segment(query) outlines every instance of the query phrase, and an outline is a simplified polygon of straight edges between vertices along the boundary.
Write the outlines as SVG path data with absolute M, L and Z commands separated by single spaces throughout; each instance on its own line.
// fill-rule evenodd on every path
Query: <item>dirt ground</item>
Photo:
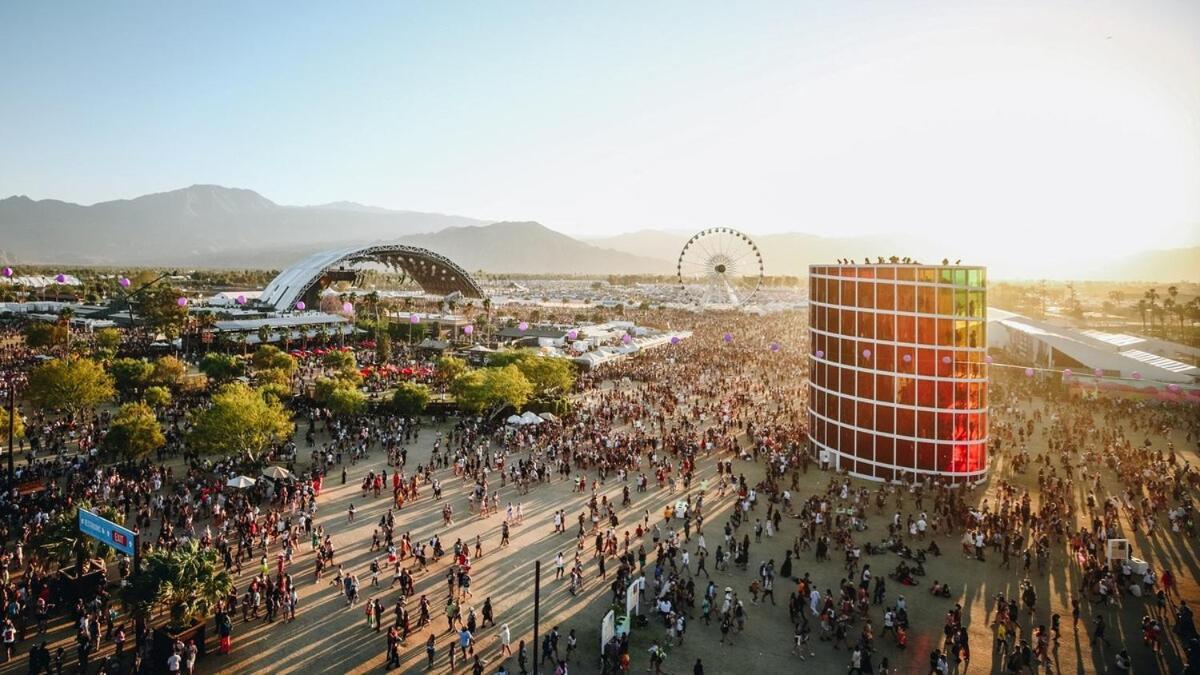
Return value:
M 415 541 L 439 535 L 448 550 L 457 537 L 469 542 L 482 535 L 484 556 L 473 561 L 471 604 L 478 610 L 490 596 L 498 623 L 510 625 L 514 653 L 520 640 L 533 640 L 534 560 L 542 560 L 541 631 L 575 629 L 580 647 L 569 664 L 571 673 L 598 673 L 600 621 L 609 608 L 610 592 L 587 551 L 584 592 L 576 598 L 569 593 L 567 580 L 553 580 L 553 558 L 559 550 L 570 560 L 575 544 L 574 534 L 553 535 L 554 510 L 566 509 L 569 524 L 585 507 L 586 495 L 571 492 L 571 482 L 557 479 L 520 496 L 512 485 L 500 489 L 500 513 L 484 519 L 468 514 L 465 484 L 442 469 L 443 488 L 455 511 L 455 525 L 443 527 L 440 507 L 426 487 L 420 499 L 398 513 L 397 532 L 410 531 Z M 348 608 L 338 588 L 313 581 L 313 555 L 305 543 L 291 570 L 301 594 L 295 622 L 234 621 L 234 653 L 218 656 L 210 629 L 210 654 L 198 662 L 197 673 L 365 673 L 384 669 L 386 636 L 367 627 L 363 604 Z M 907 597 L 912 627 L 908 649 L 902 652 L 880 636 L 881 610 L 875 610 L 876 669 L 885 655 L 897 673 L 927 673 L 929 651 L 940 646 L 944 612 L 961 602 L 971 641 L 972 661 L 957 666 L 957 673 L 1000 672 L 988 620 L 996 593 L 1016 593 L 1022 577 L 1018 558 L 1010 570 L 1001 570 L 997 558 L 979 562 L 961 556 L 956 536 L 938 540 L 945 555 L 929 560 L 921 588 L 888 584 L 888 604 L 901 592 Z M 689 673 L 698 657 L 708 673 L 733 673 L 751 666 L 765 673 L 799 672 L 812 668 L 846 669 L 849 655 L 817 640 L 816 624 L 811 647 L 815 655 L 802 662 L 790 652 L 792 630 L 786 607 L 792 584 L 777 584 L 777 605 L 750 605 L 748 587 L 759 561 L 774 559 L 778 566 L 797 531 L 796 521 L 785 520 L 780 533 L 751 546 L 750 571 L 711 572 L 719 587 L 731 586 L 747 601 L 748 625 L 731 646 L 718 644 L 719 628 L 693 619 L 682 645 L 668 647 L 667 673 Z M 1153 602 L 1126 597 L 1106 609 L 1085 604 L 1077 631 L 1071 625 L 1069 599 L 1078 581 L 1078 569 L 1057 550 L 1045 576 L 1032 572 L 1039 606 L 1035 624 L 1048 623 L 1052 612 L 1064 616 L 1062 641 L 1054 647 L 1052 673 L 1112 672 L 1113 658 L 1123 644 L 1135 658 L 1135 673 L 1178 672 L 1181 668 L 1174 641 L 1157 657 L 1140 642 L 1140 616 L 1153 610 Z M 359 484 L 366 471 L 384 469 L 385 456 L 377 449 L 367 461 L 350 467 L 346 486 L 333 472 L 319 500 L 318 522 L 333 536 L 339 563 L 363 580 L 362 601 L 378 596 L 383 601 L 387 626 L 399 590 L 385 590 L 391 578 L 385 571 L 378 589 L 370 587 L 371 532 L 391 502 L 387 496 L 363 499 Z M 438 641 L 434 672 L 449 672 L 447 650 L 456 638 L 446 631 L 444 613 L 446 559 L 417 578 L 417 594 L 427 593 L 434 608 L 432 625 L 414 633 L 403 650 L 402 673 L 427 672 L 424 643 L 432 627 Z M 1183 596 L 1196 606 L 1199 571 L 1194 543 L 1177 536 L 1150 538 L 1135 538 L 1135 553 L 1160 569 L 1164 564 L 1177 571 Z M 633 507 L 619 511 L 620 529 L 632 530 L 645 511 L 660 521 L 662 507 L 683 495 L 653 488 L 644 493 L 633 492 Z M 834 588 L 845 572 L 836 551 L 831 561 L 816 563 L 810 550 L 793 563 L 796 577 L 808 572 L 821 589 Z M 631 644 L 634 672 L 646 670 L 651 640 L 665 638 L 664 629 L 653 619 L 647 628 L 634 628 Z M 733 499 L 716 500 L 713 492 L 705 499 L 709 549 L 715 550 Z M 1014 477 L 1002 459 L 992 465 L 992 479 L 970 497 L 982 503 L 1002 476 L 1032 489 L 1036 484 L 1036 466 Z M 497 626 L 476 635 L 487 673 L 494 673 L 500 662 Z M 507 503 L 523 502 L 525 523 L 512 528 L 510 547 L 498 548 L 504 508 Z M 1106 613 L 1112 648 L 1091 647 L 1088 633 L 1094 611 Z M 410 466 L 427 462 L 437 429 L 426 428 L 407 454 Z M 824 488 L 830 475 L 812 468 L 803 478 L 800 497 Z M 872 510 L 868 529 L 860 541 L 885 539 L 885 518 Z M 877 575 L 891 570 L 900 558 L 890 554 L 863 557 Z M 64 624 L 50 633 L 51 648 L 62 643 L 73 661 L 72 635 Z M 931 597 L 926 590 L 933 578 L 950 584 L 956 595 L 948 599 Z M 701 460 L 695 484 L 716 478 L 714 459 Z M 759 466 L 737 460 L 733 467 L 754 482 L 762 475 Z M 0 668 L 0 675 L 26 671 L 24 655 Z M 622 484 L 610 480 L 602 492 L 619 503 Z M 1195 465 L 1197 456 L 1180 435 L 1173 443 Z M 237 588 L 242 589 L 254 572 L 248 564 Z M 354 523 L 347 523 L 347 508 L 353 502 L 357 511 Z M 1036 455 L 1045 440 L 1036 435 L 1031 446 Z M 507 668 L 517 674 L 516 658 L 508 658 Z M 99 656 L 110 653 L 111 645 L 104 643 Z M 1025 638 L 1031 622 L 1022 619 Z M 539 652 L 529 645 L 531 662 Z M 471 672 L 460 660 L 458 671 Z M 554 672 L 548 663 L 541 672 Z

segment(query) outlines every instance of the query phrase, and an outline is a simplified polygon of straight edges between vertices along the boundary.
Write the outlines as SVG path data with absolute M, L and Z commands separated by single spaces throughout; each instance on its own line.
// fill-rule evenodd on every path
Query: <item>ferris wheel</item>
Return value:
M 740 306 L 748 303 L 761 287 L 764 275 L 764 267 L 761 252 L 750 237 L 732 228 L 718 227 L 703 230 L 692 236 L 682 248 L 677 263 L 677 276 L 681 291 L 691 295 L 697 305 L 715 305 Z

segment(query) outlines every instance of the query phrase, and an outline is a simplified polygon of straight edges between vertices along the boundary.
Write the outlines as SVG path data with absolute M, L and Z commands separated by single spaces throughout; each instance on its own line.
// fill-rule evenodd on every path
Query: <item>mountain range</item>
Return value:
M 693 231 L 645 230 L 582 241 L 533 222 L 498 222 L 455 215 L 389 209 L 345 201 L 309 206 L 280 205 L 252 190 L 197 184 L 187 188 L 88 205 L 15 196 L 0 200 L 0 262 L 8 264 L 124 265 L 278 269 L 322 248 L 395 241 L 432 249 L 454 260 L 467 269 L 501 273 L 562 274 L 673 274 L 680 249 Z M 753 234 L 768 274 L 805 276 L 809 264 L 880 255 L 914 256 L 935 263 L 939 247 L 910 236 L 827 237 L 795 232 L 763 235 Z M 1200 281 L 1200 247 L 1136 253 L 1121 261 L 1096 261 L 1094 271 L 1078 278 L 1161 281 Z

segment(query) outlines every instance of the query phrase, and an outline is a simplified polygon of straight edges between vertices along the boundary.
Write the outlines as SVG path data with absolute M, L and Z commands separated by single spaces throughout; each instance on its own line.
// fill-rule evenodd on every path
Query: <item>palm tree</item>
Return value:
M 1183 313 L 1182 311 L 1183 305 L 1178 298 L 1179 291 L 1177 286 L 1171 284 L 1167 290 L 1170 303 L 1170 310 L 1178 315 L 1180 333 L 1183 333 Z M 1164 308 L 1168 302 L 1164 301 Z
M 1144 298 L 1147 303 L 1147 310 L 1149 311 L 1151 319 L 1150 324 L 1152 330 L 1153 327 L 1153 320 L 1159 309 L 1157 302 L 1160 297 L 1161 297 L 1156 288 L 1150 288 L 1144 292 Z
M 74 310 L 69 307 L 64 307 L 59 310 L 58 315 L 60 322 L 65 328 L 65 351 L 70 353 L 71 333 L 71 321 L 75 314 Z
M 1146 322 L 1149 305 L 1148 300 L 1144 297 L 1139 299 L 1136 308 L 1140 314 L 1143 330 L 1146 331 L 1147 327 Z

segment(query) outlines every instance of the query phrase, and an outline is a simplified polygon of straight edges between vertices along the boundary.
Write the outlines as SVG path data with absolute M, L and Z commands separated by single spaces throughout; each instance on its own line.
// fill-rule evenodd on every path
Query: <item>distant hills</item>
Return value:
M 483 221 L 458 216 L 371 208 L 342 202 L 320 206 L 300 207 L 279 205 L 251 190 L 195 184 L 187 188 L 87 206 L 55 200 L 32 200 L 21 195 L 0 200 L 0 242 L 10 258 L 20 261 L 84 264 L 203 264 L 228 267 L 222 260 L 207 257 L 222 251 L 266 249 L 315 243 L 381 239 L 453 227 L 487 224 Z
M 503 273 L 560 274 L 673 274 L 680 249 L 694 231 L 652 229 L 587 240 L 576 239 L 534 222 L 496 222 L 454 215 L 388 209 L 345 201 L 309 206 L 280 205 L 252 190 L 195 184 L 183 189 L 88 205 L 15 196 L 0 200 L 0 263 L 49 263 L 83 265 L 167 265 L 185 267 L 278 269 L 320 249 L 391 240 L 426 247 L 449 257 L 467 269 Z M 940 247 L 908 235 L 825 237 L 797 232 L 765 235 L 751 233 L 763 254 L 768 274 L 805 276 L 808 265 L 846 258 L 862 259 L 866 256 L 911 256 L 933 264 L 941 258 Z M 1200 281 L 1200 247 L 1136 253 L 1120 261 L 1096 261 L 1081 278 L 1139 281 Z M 987 263 L 987 251 L 981 251 L 973 262 Z

